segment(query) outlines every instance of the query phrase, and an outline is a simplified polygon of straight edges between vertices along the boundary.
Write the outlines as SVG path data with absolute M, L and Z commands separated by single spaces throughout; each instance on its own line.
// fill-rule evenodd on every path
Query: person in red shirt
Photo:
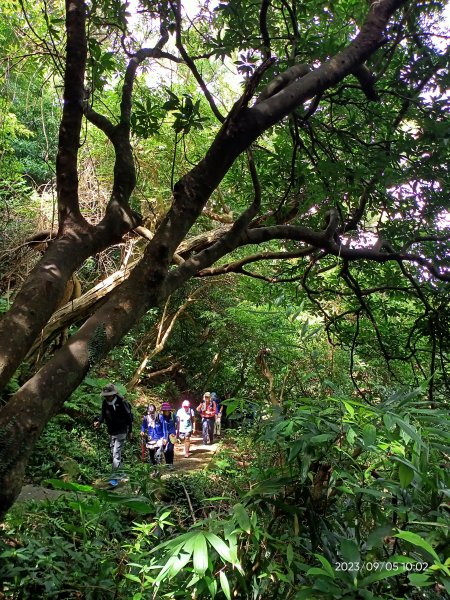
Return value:
M 214 433 L 214 428 L 216 412 L 216 403 L 212 400 L 210 392 L 205 392 L 202 401 L 197 408 L 197 411 L 201 414 L 202 420 L 202 432 L 203 442 L 205 445 L 213 443 Z

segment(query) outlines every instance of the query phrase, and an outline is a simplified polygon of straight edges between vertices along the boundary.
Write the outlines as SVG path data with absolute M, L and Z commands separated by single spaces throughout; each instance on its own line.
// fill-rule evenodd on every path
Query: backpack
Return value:
M 133 418 L 132 408 L 130 404 L 126 399 L 119 395 L 118 394 L 118 399 L 119 397 L 122 401 L 126 413 L 130 420 L 130 423 L 133 423 L 134 417 Z

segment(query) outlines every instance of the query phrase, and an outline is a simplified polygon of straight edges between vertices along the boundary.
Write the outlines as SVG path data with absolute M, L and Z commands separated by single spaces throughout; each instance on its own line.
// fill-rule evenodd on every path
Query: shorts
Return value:
M 191 438 L 192 432 L 184 432 L 179 434 L 179 438 L 182 440 Z
M 151 450 L 159 448 L 161 448 L 163 444 L 161 439 L 157 440 L 148 440 L 146 443 L 146 447 Z

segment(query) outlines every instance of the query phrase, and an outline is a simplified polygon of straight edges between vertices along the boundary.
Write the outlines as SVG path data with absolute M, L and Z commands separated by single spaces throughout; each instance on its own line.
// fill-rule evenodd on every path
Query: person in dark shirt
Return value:
M 130 405 L 119 393 L 115 385 L 109 384 L 103 388 L 101 393 L 103 400 L 100 416 L 94 421 L 94 426 L 97 430 L 104 421 L 105 421 L 110 438 L 110 446 L 112 458 L 112 466 L 113 470 L 119 469 L 122 464 L 122 451 L 127 435 L 131 436 L 133 419 Z

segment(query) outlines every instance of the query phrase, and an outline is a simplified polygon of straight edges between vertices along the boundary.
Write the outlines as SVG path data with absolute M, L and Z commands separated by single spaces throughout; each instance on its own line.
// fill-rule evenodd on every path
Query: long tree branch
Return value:
M 84 78 L 87 56 L 87 43 L 85 31 L 86 11 L 84 0 L 66 0 L 67 56 L 66 60 L 64 81 L 63 108 L 59 131 L 58 150 L 56 161 L 56 182 L 58 201 L 59 233 L 63 234 L 68 228 L 79 227 L 85 228 L 87 224 L 81 214 L 78 196 L 78 168 L 77 161 L 83 112 L 84 90 Z
M 180 1 L 176 0 L 176 3 L 171 0 L 169 0 L 175 19 L 176 27 L 176 45 L 178 50 L 184 61 L 191 71 L 194 76 L 210 106 L 213 113 L 222 124 L 225 120 L 225 118 L 220 112 L 216 105 L 211 93 L 209 91 L 194 62 L 187 52 L 183 45 L 181 37 L 182 25 L 181 20 Z

